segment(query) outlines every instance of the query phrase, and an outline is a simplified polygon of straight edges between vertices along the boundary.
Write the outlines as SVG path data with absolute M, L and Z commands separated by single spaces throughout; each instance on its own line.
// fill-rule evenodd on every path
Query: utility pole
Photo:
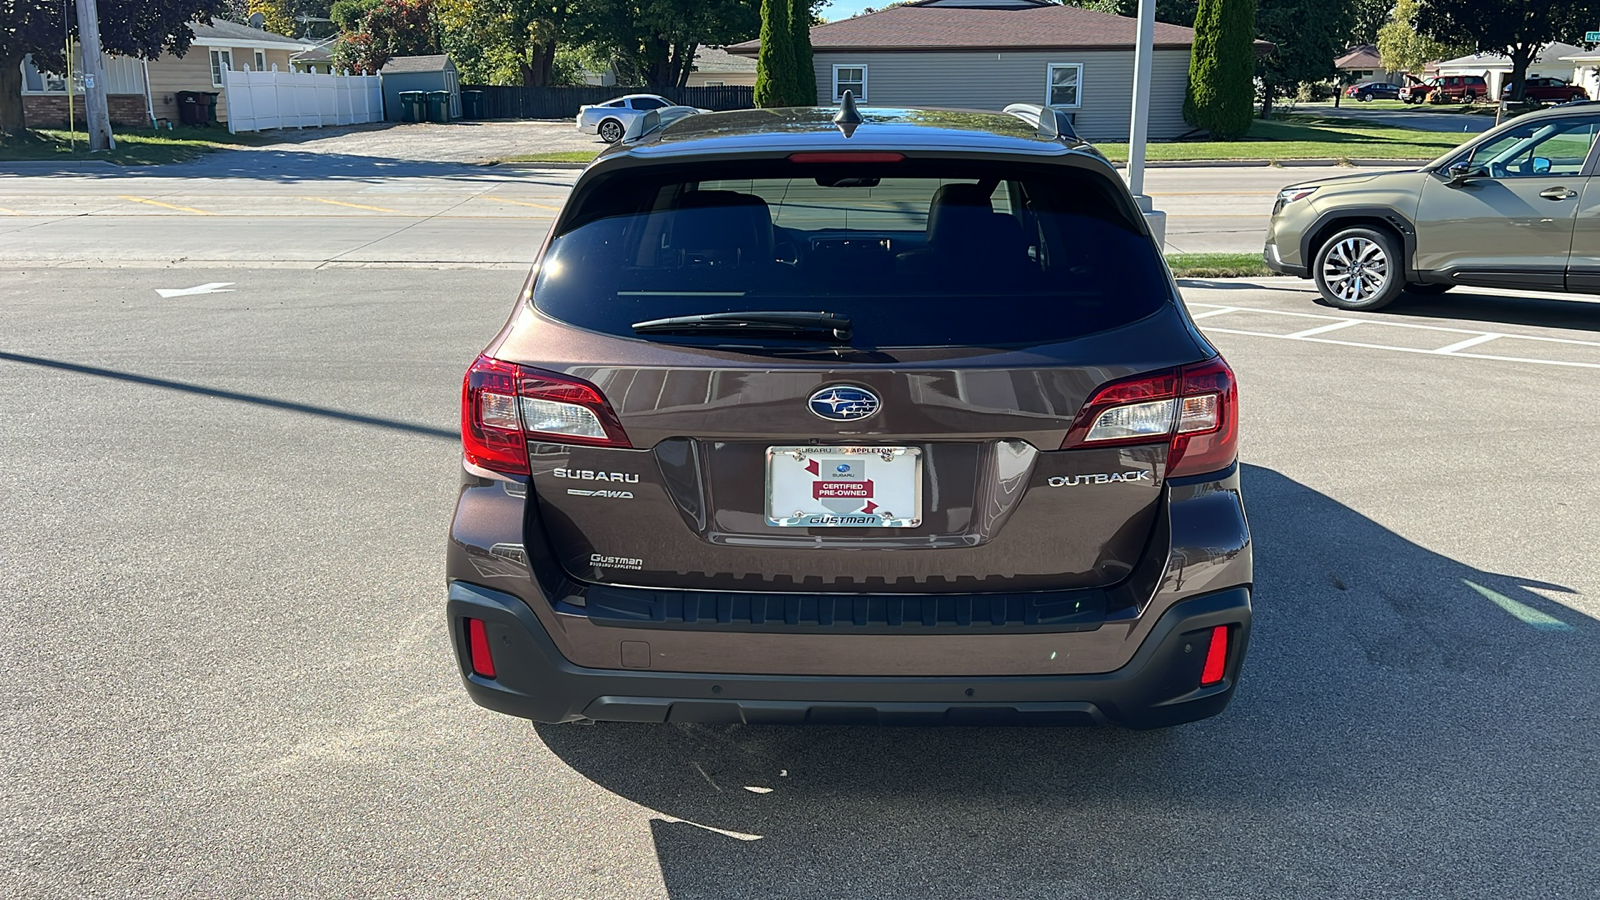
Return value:
M 1159 247 L 1165 249 L 1165 212 L 1154 210 L 1152 199 L 1144 193 L 1144 176 L 1153 58 L 1153 34 L 1156 0 L 1139 0 L 1136 38 L 1134 75 L 1127 175 L 1129 186 Z
M 98 24 L 97 0 L 76 0 L 77 17 L 83 66 L 86 127 L 90 152 L 109 150 L 116 147 L 111 130 Z

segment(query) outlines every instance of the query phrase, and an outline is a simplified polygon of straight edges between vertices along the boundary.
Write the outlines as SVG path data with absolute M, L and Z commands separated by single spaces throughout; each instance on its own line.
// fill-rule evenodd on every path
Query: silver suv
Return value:
M 1600 186 L 1594 177 L 1600 120 L 1600 104 L 1577 103 L 1520 117 L 1481 135 L 1419 169 L 1356 174 L 1306 181 L 1283 189 L 1276 200 L 1264 250 L 1265 263 L 1276 272 L 1314 279 L 1324 303 L 1347 310 L 1373 310 L 1387 305 L 1404 292 L 1434 296 L 1457 285 L 1600 293 Z

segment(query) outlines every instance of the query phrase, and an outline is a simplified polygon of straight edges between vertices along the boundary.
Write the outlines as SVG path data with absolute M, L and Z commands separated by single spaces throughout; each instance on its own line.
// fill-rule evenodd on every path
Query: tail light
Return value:
M 599 390 L 587 382 L 480 356 L 467 372 L 463 384 L 461 432 L 465 457 L 473 465 L 508 474 L 529 475 L 527 448 L 528 441 L 627 448 L 631 446 L 615 414 Z
M 1083 406 L 1063 441 L 1062 449 L 1148 444 L 1162 439 L 1168 442 L 1167 478 L 1201 474 L 1226 468 L 1237 456 L 1237 396 L 1234 375 L 1220 356 L 1206 362 L 1114 382 L 1101 387 Z
M 1229 628 L 1225 624 L 1213 628 L 1200 680 L 1200 686 L 1214 685 L 1222 680 L 1226 669 Z

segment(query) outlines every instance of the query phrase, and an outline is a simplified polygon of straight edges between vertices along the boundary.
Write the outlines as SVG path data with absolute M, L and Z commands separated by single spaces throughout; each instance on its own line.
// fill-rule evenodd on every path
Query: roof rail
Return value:
M 1003 112 L 1014 116 L 1036 127 L 1038 136 L 1050 140 L 1078 140 L 1069 114 L 1048 106 L 1029 103 L 1014 103 L 1005 107 Z
M 675 106 L 658 110 L 654 109 L 647 111 L 642 115 L 634 118 L 627 127 L 620 141 L 625 142 L 636 141 L 677 121 L 688 116 L 698 114 L 699 110 L 691 107 L 683 106 Z

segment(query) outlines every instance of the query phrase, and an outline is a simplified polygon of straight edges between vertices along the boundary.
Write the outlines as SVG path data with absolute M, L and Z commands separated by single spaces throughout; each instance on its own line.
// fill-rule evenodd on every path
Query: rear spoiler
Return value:
M 1074 141 L 1079 140 L 1074 128 L 1071 114 L 1048 106 L 1026 103 L 1015 103 L 1004 107 L 1004 113 L 1014 116 L 1035 127 L 1039 136 L 1051 140 L 1061 140 Z
M 620 142 L 630 142 L 638 140 L 679 120 L 688 116 L 698 114 L 699 110 L 691 107 L 670 107 L 663 110 L 649 110 L 629 123 Z

